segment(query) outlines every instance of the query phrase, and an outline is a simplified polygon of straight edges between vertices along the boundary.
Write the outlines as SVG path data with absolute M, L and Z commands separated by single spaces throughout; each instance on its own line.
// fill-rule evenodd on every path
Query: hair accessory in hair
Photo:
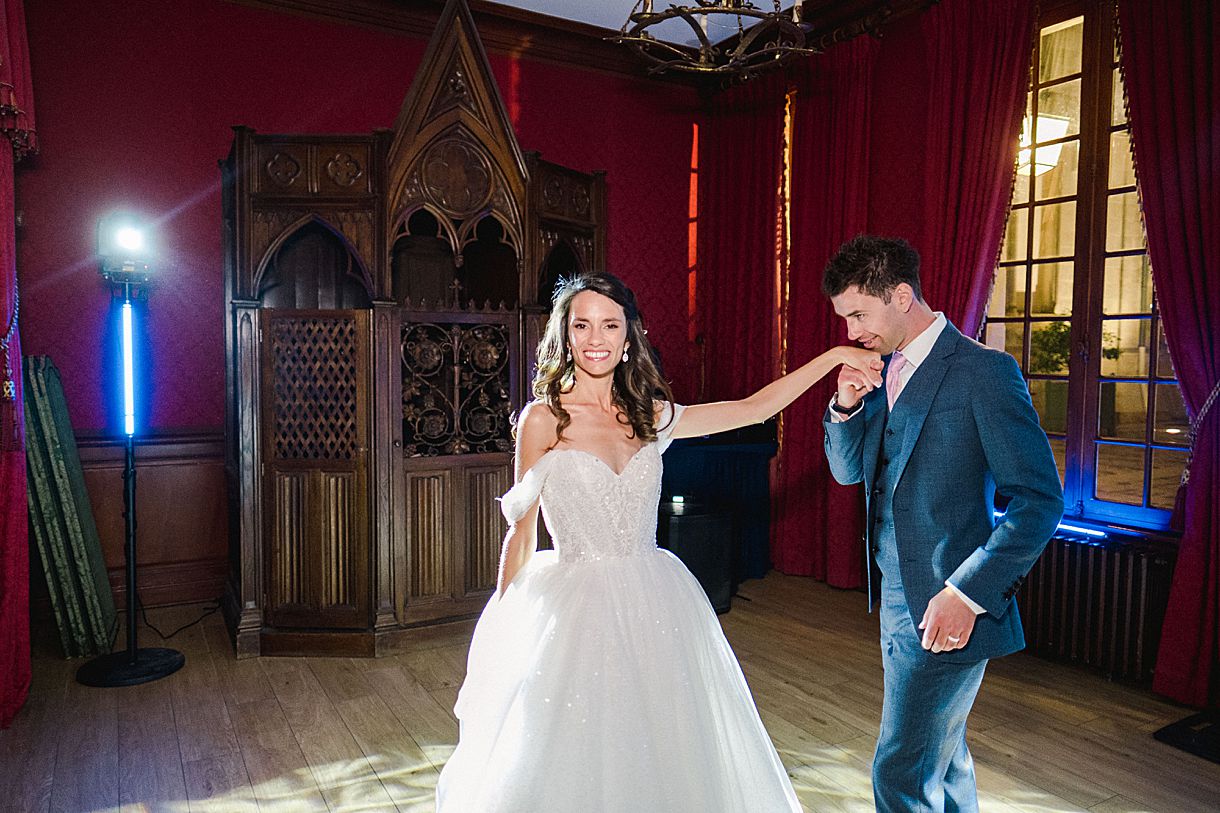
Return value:
M 580 275 L 574 275 L 567 277 L 561 275 L 557 279 L 552 294 L 551 300 L 552 304 L 557 300 L 564 289 L 574 284 L 578 279 Z

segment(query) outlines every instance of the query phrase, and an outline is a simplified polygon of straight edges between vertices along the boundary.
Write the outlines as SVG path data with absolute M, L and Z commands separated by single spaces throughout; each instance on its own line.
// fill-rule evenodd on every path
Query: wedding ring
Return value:
M 947 636 L 946 639 L 949 643 L 956 644 L 960 642 L 960 638 L 957 637 Z

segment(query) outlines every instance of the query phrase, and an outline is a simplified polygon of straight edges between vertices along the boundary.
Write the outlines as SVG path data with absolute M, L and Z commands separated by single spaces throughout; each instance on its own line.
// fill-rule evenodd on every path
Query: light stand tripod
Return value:
M 81 666 L 77 672 L 77 681 L 83 685 L 99 687 L 131 686 L 159 679 L 175 672 L 185 664 L 185 657 L 178 651 L 166 648 L 138 648 L 137 613 L 139 609 L 137 589 L 135 470 L 134 369 L 134 337 L 130 279 L 116 280 L 116 275 L 106 277 L 122 287 L 122 355 L 124 390 L 124 429 L 126 437 L 124 471 L 125 565 L 127 608 L 127 623 L 126 650 L 97 657 Z

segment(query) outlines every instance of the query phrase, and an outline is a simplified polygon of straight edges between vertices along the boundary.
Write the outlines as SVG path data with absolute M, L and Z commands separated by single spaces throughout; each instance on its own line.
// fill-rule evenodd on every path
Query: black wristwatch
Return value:
M 830 404 L 830 408 L 839 414 L 844 417 L 850 417 L 860 410 L 863 404 L 863 398 L 850 408 L 846 408 L 838 404 L 838 394 L 835 393 Z

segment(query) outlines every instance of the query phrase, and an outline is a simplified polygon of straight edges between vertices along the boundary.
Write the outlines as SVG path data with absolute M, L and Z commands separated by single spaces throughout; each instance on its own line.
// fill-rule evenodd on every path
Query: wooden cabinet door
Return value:
M 309 628 L 367 628 L 370 624 L 369 499 L 367 481 L 369 422 L 369 311 L 360 310 L 309 311 L 268 309 L 261 312 L 261 393 L 263 437 L 264 550 L 266 623 L 274 627 Z

